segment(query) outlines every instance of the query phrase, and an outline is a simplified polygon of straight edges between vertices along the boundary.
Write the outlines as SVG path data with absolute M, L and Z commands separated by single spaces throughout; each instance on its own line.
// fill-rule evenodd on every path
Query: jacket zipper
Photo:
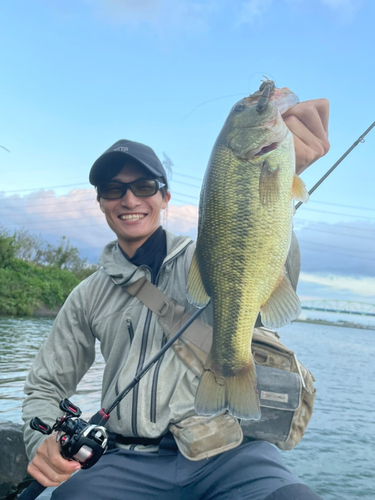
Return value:
M 161 365 L 162 362 L 164 358 L 164 353 L 163 355 L 158 361 L 155 367 L 153 378 L 151 393 L 150 419 L 151 423 L 156 423 L 157 398 L 157 389 L 159 373 Z M 164 334 L 162 339 L 161 348 L 164 346 L 167 341 L 167 338 L 165 334 Z
M 131 319 L 127 319 L 126 321 L 129 335 L 130 340 L 130 344 L 132 344 L 134 336 L 134 332 L 133 325 Z
M 133 325 L 131 319 L 127 319 L 126 321 L 129 335 L 130 342 L 130 346 L 131 345 L 133 341 L 134 335 Z M 119 394 L 119 378 L 117 378 L 115 386 L 115 392 L 116 398 Z M 117 417 L 118 420 L 121 420 L 120 407 L 120 405 L 117 405 L 116 409 Z

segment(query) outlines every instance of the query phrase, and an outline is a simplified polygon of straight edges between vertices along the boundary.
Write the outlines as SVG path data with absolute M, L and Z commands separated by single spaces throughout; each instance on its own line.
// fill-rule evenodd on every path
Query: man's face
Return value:
M 105 215 L 108 224 L 117 236 L 121 248 L 132 258 L 137 248 L 139 248 L 160 225 L 159 217 L 161 209 L 166 208 L 170 198 L 169 191 L 164 198 L 159 190 L 154 196 L 143 198 L 137 198 L 129 188 L 126 193 L 122 198 L 114 200 L 108 200 L 100 199 L 100 207 Z M 146 170 L 131 163 L 126 163 L 122 169 L 112 180 L 115 180 L 127 183 L 146 177 L 151 178 Z

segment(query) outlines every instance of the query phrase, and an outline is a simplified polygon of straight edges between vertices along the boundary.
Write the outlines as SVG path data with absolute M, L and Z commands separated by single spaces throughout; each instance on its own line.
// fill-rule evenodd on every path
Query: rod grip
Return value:
M 37 498 L 46 488 L 45 486 L 41 485 L 38 481 L 34 480 L 21 494 L 18 498 L 18 500 L 33 500 Z

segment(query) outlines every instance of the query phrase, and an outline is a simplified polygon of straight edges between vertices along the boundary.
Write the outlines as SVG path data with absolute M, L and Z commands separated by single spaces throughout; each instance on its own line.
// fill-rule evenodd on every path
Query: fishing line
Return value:
M 236 94 L 228 95 L 219 97 L 205 101 L 201 103 L 194 108 L 185 116 L 181 119 L 181 123 L 183 121 L 192 114 L 195 110 L 204 105 L 211 102 L 222 99 L 230 97 L 233 97 L 241 95 L 242 96 L 246 94 L 247 93 L 238 93 Z
M 365 142 L 364 138 L 371 130 L 375 125 L 374 121 L 368 128 L 352 145 L 339 159 L 323 176 L 311 189 L 309 192 L 308 192 L 310 196 L 319 186 L 333 171 L 350 153 L 360 142 L 363 143 Z M 295 210 L 297 210 L 302 204 L 302 202 L 298 202 L 296 206 L 295 205 Z
M 249 92 L 244 92 L 240 93 L 229 95 L 219 97 L 205 101 L 201 103 L 194 108 L 185 116 L 181 119 L 181 123 L 183 121 L 192 114 L 195 110 L 204 105 L 211 102 L 222 99 L 230 97 L 242 96 L 249 95 Z M 250 87 L 250 82 L 253 77 L 257 75 L 260 75 L 264 78 L 272 80 L 276 83 L 276 81 L 271 74 L 269 79 L 266 72 L 254 72 L 249 78 L 248 83 Z M 251 91 L 250 94 L 252 93 Z

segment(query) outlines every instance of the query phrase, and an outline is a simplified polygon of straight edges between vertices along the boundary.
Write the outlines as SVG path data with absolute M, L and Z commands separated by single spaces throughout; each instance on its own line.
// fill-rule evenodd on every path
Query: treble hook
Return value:
M 258 113 L 262 113 L 264 110 L 268 102 L 270 97 L 271 91 L 273 91 L 275 87 L 275 82 L 271 80 L 268 80 L 263 82 L 260 86 L 259 91 L 263 93 L 261 95 L 258 99 L 256 110 Z

